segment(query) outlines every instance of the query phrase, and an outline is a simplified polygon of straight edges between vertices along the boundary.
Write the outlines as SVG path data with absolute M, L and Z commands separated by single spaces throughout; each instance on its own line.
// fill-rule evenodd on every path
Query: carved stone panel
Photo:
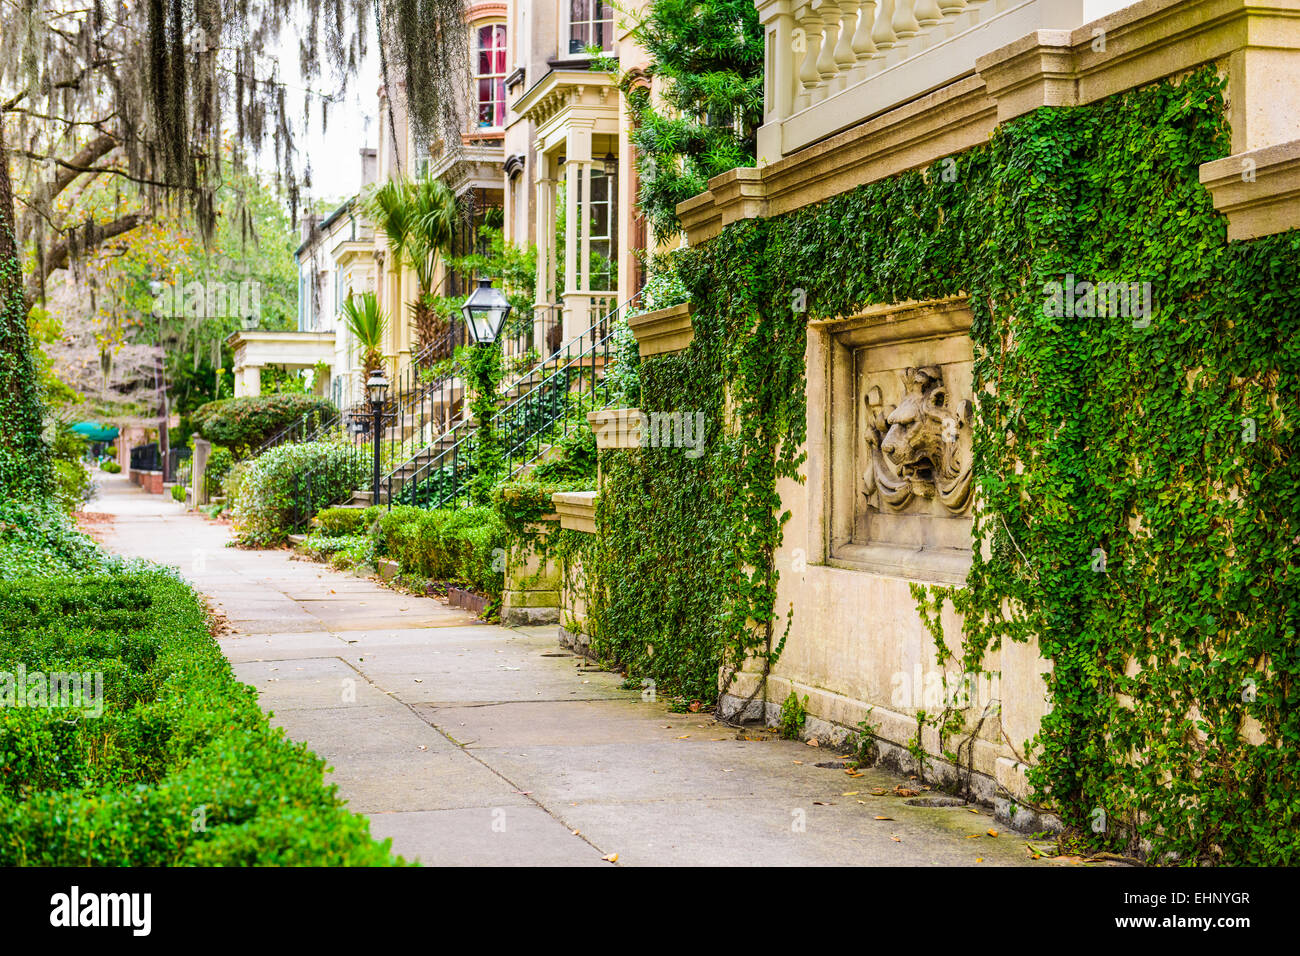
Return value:
M 972 497 L 972 351 L 968 334 L 970 315 L 964 298 L 877 308 L 862 316 L 827 324 L 829 343 L 827 430 L 831 466 L 828 472 L 828 551 L 832 563 L 924 580 L 959 582 L 969 564 Z

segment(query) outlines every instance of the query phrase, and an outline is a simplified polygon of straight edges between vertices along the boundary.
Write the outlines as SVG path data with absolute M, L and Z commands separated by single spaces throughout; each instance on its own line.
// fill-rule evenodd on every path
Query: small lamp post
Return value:
M 366 382 L 367 396 L 371 405 L 372 419 L 373 466 L 372 489 L 372 505 L 379 504 L 380 484 L 380 430 L 382 426 L 383 408 L 388 390 L 389 383 L 381 365 L 372 374 Z

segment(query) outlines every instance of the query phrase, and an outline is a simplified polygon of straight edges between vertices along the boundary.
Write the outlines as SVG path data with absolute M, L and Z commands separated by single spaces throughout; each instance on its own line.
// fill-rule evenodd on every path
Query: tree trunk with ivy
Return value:
M 13 194 L 9 173 L 9 156 L 0 122 L 0 393 L 5 399 L 0 405 L 0 498 L 23 500 L 45 497 L 50 488 L 50 466 L 48 449 L 41 436 L 42 410 L 40 390 L 27 324 L 27 308 L 24 300 L 22 271 L 16 237 Z

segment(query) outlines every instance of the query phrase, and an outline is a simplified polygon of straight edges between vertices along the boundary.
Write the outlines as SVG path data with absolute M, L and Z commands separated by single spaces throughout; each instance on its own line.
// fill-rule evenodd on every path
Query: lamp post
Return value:
M 372 486 L 372 505 L 379 504 L 380 484 L 380 451 L 379 438 L 382 425 L 383 408 L 389 384 L 381 365 L 370 376 L 366 383 L 367 396 L 371 404 L 372 418 L 373 465 Z
M 488 278 L 480 278 L 478 284 L 462 306 L 461 311 L 473 341 L 478 346 L 490 346 L 495 343 L 512 308 L 508 300 L 502 292 L 492 286 Z
M 460 309 L 475 346 L 467 369 L 475 395 L 472 408 L 476 422 L 474 453 L 476 466 L 471 485 L 471 496 L 476 503 L 486 503 L 491 488 L 495 481 L 500 464 L 500 439 L 493 421 L 498 397 L 495 392 L 500 364 L 500 352 L 495 347 L 511 309 L 509 301 L 501 291 L 492 287 L 488 279 L 483 277 Z

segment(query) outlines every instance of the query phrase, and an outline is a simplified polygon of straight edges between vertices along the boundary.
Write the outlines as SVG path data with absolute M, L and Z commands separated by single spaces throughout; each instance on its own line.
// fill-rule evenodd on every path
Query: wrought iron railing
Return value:
M 348 501 L 372 471 L 372 445 L 363 442 L 342 441 L 329 453 L 312 466 L 294 475 L 289 492 L 289 530 L 298 531 L 305 530 L 313 517 L 321 510 Z
M 591 326 L 506 390 L 508 399 L 493 418 L 500 435 L 504 476 L 514 477 L 547 452 L 549 445 L 579 425 L 570 413 L 575 405 L 586 411 L 608 407 L 611 388 L 605 373 L 616 353 L 615 337 L 621 318 L 635 298 L 605 314 Z M 475 460 L 477 428 L 465 421 L 445 437 L 440 447 L 432 448 L 386 476 L 384 488 L 388 502 L 435 508 L 466 502 L 478 467 Z

